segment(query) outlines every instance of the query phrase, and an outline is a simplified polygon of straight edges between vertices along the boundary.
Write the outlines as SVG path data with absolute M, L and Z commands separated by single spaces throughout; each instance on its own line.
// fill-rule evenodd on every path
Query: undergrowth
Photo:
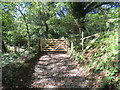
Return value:
M 119 54 L 118 50 L 119 50 L 120 47 L 118 45 L 118 33 L 115 29 L 114 31 L 103 32 L 98 35 L 100 35 L 98 39 L 93 43 L 92 44 L 90 48 L 85 51 L 84 55 L 81 54 L 84 52 L 75 52 L 74 48 L 76 48 L 72 46 L 71 49 L 71 53 L 73 54 L 71 54 L 74 58 L 77 61 L 81 63 L 81 62 L 85 62 L 84 64 L 89 68 L 91 73 L 99 73 L 101 72 L 105 74 L 105 77 L 97 81 L 100 83 L 99 87 L 102 88 L 107 87 L 105 86 L 109 86 L 111 88 L 115 88 L 120 89 L 120 82 L 119 84 L 120 78 L 120 73 L 119 75 L 120 69 L 119 71 L 120 66 L 118 58 Z M 88 44 L 89 45 L 88 43 L 86 46 L 86 48 Z
M 29 70 L 30 65 L 28 62 L 30 62 L 30 61 L 34 56 L 35 58 L 36 53 L 31 51 L 32 52 L 27 53 L 29 52 L 25 53 L 27 52 L 17 53 L 12 52 L 8 54 L 8 53 L 2 55 L 2 61 L 1 59 L 2 65 L 2 83 L 3 85 L 1 86 L 6 87 L 10 87 L 17 86 L 17 84 L 24 85 L 24 81 L 23 83 L 24 80 L 21 81 L 21 79 L 23 75 L 22 76 L 23 72 L 27 72 L 26 73 L 26 75 L 30 76 L 27 73 L 32 71 Z M 26 71 L 28 72 L 25 71 L 28 70 L 30 71 Z M 25 80 L 26 82 L 26 79 Z
M 16 53 L 12 52 L 10 53 L 6 53 L 1 55 L 2 59 L 1 57 L 1 61 L 2 67 L 3 67 L 8 64 L 12 62 L 22 55 L 24 54 L 20 53 Z

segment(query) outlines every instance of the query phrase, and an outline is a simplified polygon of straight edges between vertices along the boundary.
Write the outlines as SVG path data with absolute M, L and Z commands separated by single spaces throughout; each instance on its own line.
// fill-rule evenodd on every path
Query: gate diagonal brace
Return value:
M 59 48 L 65 41 L 63 42 L 56 47 L 55 50 Z

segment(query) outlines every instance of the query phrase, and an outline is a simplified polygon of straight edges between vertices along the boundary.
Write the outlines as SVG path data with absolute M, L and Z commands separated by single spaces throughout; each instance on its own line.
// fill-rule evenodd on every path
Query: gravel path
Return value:
M 32 76 L 32 82 L 31 87 L 38 88 L 88 88 L 93 87 L 90 85 L 91 81 L 86 77 L 90 74 L 88 72 L 87 74 L 87 69 L 84 67 L 77 67 L 78 63 L 72 60 L 68 54 L 54 53 L 48 53 L 44 55 L 40 58 L 39 59 L 34 69 L 34 72 Z

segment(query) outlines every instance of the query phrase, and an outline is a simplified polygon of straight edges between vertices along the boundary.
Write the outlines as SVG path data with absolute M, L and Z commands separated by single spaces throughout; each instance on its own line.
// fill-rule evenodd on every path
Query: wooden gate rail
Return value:
M 68 44 L 66 39 L 40 39 L 39 41 L 39 45 L 40 51 L 68 51 Z

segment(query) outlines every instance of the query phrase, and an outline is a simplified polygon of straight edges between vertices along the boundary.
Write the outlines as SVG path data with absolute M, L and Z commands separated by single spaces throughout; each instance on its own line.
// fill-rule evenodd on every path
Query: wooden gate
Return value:
M 39 45 L 40 51 L 67 51 L 68 49 L 68 47 L 67 40 L 63 39 L 40 39 L 39 41 Z

